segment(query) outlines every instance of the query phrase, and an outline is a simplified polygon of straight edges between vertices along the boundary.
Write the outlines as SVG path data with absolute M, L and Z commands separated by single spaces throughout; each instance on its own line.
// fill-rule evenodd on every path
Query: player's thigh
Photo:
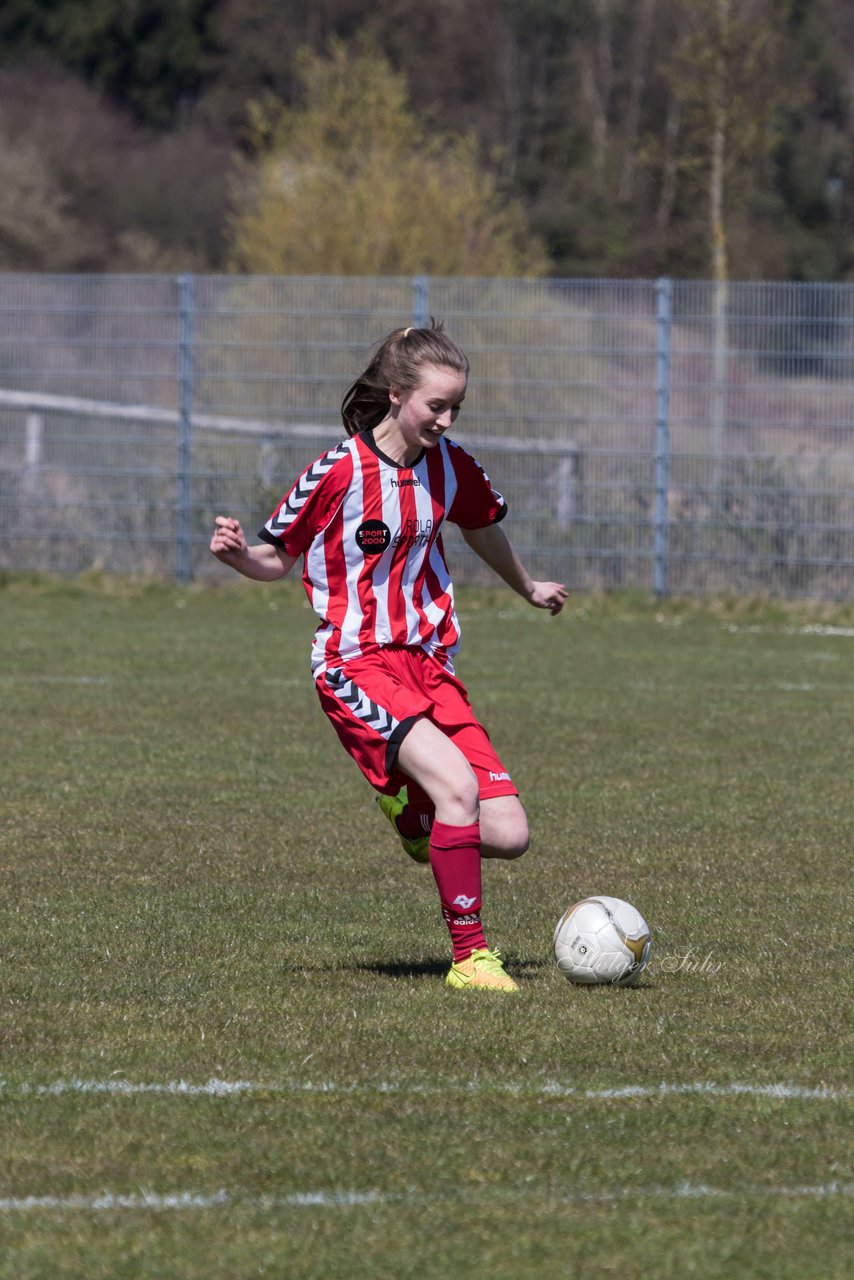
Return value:
M 437 816 L 449 807 L 467 811 L 461 822 L 477 821 L 478 799 L 478 781 L 468 761 L 453 741 L 426 717 L 421 717 L 413 724 L 401 743 L 397 755 L 397 766 L 404 773 L 415 780 L 432 800 L 437 809 Z
M 476 716 L 464 687 L 455 677 L 441 669 L 437 672 L 433 671 L 430 689 L 433 699 L 433 705 L 427 714 L 436 726 L 450 738 L 468 762 L 478 780 L 481 801 L 495 797 L 516 796 L 517 790 L 506 767 L 497 754 L 486 729 Z

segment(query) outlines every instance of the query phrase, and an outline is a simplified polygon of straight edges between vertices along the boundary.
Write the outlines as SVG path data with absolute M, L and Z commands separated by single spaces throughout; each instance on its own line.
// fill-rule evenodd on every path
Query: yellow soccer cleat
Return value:
M 405 786 L 395 797 L 381 794 L 376 797 L 376 801 L 382 811 L 390 822 L 403 848 L 410 858 L 418 863 L 425 864 L 430 862 L 429 846 L 430 838 L 429 833 L 413 839 L 404 837 L 400 832 L 397 825 L 397 818 L 402 812 L 407 803 L 407 792 Z
M 476 949 L 466 958 L 453 964 L 446 977 L 446 986 L 459 990 L 476 989 L 514 992 L 518 990 L 518 985 L 505 971 L 498 950 Z

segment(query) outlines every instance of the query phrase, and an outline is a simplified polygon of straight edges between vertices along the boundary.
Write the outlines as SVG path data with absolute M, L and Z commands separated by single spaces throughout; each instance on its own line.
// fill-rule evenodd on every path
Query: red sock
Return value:
M 451 936 L 454 962 L 464 959 L 475 949 L 484 949 L 486 944 L 480 917 L 482 902 L 480 838 L 479 823 L 464 827 L 452 826 L 434 820 L 430 842 L 430 861 L 439 892 L 442 912 Z
M 414 804 L 407 803 L 396 820 L 396 825 L 400 834 L 407 839 L 416 839 L 430 833 L 432 829 L 434 818 L 434 812 L 421 809 Z
M 397 826 L 400 833 L 405 839 L 417 839 L 430 833 L 435 816 L 435 808 L 429 796 L 414 780 L 410 779 L 406 783 L 407 801 L 397 821 Z

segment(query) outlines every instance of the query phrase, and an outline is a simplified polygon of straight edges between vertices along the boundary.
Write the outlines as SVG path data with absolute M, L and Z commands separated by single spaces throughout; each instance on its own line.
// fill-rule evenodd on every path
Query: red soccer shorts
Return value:
M 506 768 L 496 754 L 488 734 L 475 717 L 463 684 L 434 658 L 418 648 L 388 646 L 334 669 L 327 669 L 316 681 L 318 696 L 343 745 L 373 787 L 381 792 L 393 794 L 410 781 L 395 765 L 400 744 L 417 719 L 424 715 L 452 740 L 468 761 L 478 780 L 481 799 L 518 794 Z

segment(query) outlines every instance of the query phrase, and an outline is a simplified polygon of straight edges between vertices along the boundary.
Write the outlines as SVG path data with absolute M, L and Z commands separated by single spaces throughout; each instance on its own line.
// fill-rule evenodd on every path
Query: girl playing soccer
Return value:
M 527 819 L 510 776 L 471 709 L 465 689 L 452 670 L 461 637 L 441 533 L 445 520 L 458 525 L 466 542 L 505 582 L 533 606 L 560 613 L 568 592 L 561 583 L 532 580 L 500 527 L 507 506 L 476 461 L 445 434 L 458 416 L 466 391 L 470 362 L 435 321 L 429 328 L 396 329 L 380 344 L 372 361 L 344 396 L 341 415 L 349 438 L 319 457 L 302 474 L 260 532 L 261 544 L 250 546 L 237 519 L 218 515 L 210 549 L 219 560 L 249 578 L 269 582 L 287 575 L 299 557 L 304 557 L 303 582 L 320 622 L 313 642 L 312 669 L 320 702 L 345 747 L 379 795 L 378 801 L 411 858 L 432 865 L 454 957 L 445 982 L 454 989 L 517 991 L 496 950 L 488 949 L 481 921 L 481 857 L 518 858 L 528 847 Z

